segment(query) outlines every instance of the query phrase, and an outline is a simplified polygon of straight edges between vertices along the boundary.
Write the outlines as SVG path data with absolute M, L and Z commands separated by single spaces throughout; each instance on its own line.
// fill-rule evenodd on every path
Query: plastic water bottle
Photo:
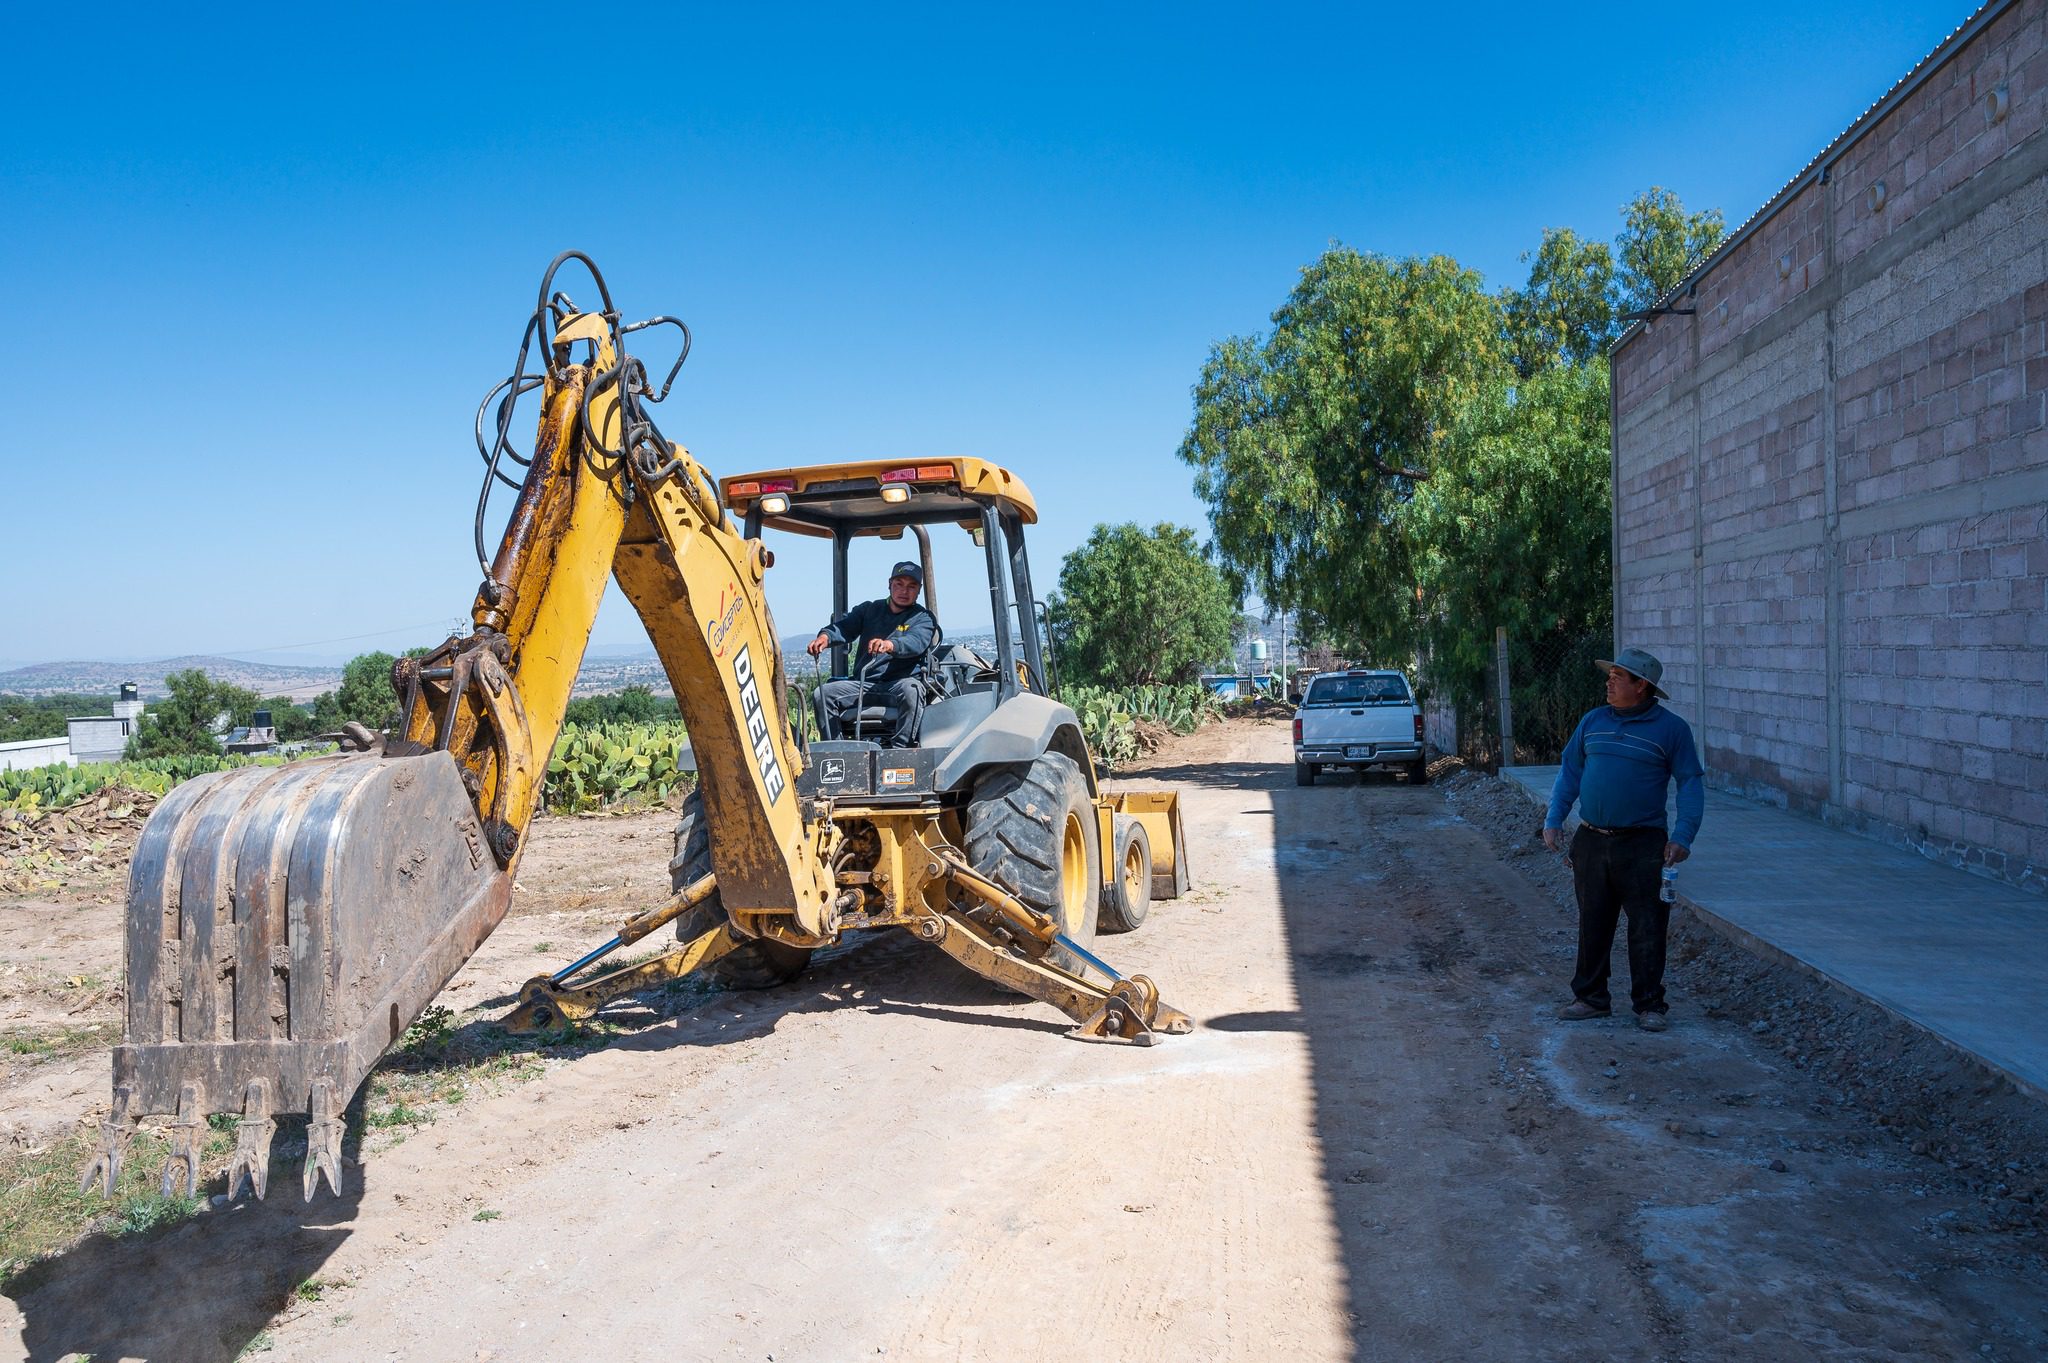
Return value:
M 1669 904 L 1674 903 L 1676 898 L 1675 885 L 1678 869 L 1674 864 L 1662 867 L 1659 897 L 1662 902 Z

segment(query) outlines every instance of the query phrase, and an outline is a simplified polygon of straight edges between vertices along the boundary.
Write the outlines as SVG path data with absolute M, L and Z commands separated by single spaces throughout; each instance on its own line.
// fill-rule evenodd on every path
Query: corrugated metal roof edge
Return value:
M 1988 0 L 1816 155 L 1773 196 L 1686 273 L 1681 280 L 1652 305 L 1662 309 L 1691 288 L 1739 244 L 1768 221 L 1816 175 L 1822 175 L 1887 114 L 1957 54 L 1988 25 L 2020 0 Z M 1643 321 L 1632 322 L 1609 349 L 1612 356 L 1646 328 Z

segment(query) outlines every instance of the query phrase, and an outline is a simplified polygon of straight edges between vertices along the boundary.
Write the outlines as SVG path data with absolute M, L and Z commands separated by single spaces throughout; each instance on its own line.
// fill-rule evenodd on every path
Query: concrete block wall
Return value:
M 59 737 L 0 743 L 0 770 L 29 770 L 51 765 L 77 766 L 77 761 L 71 753 L 68 738 Z
M 1619 642 L 1644 645 L 1664 659 L 1675 708 L 1695 725 L 1713 781 L 2040 890 L 2048 865 L 2048 307 L 2048 0 L 1990 5 L 1888 101 L 1841 138 L 1671 302 L 1695 314 L 1655 318 L 1614 352 L 1616 613 Z

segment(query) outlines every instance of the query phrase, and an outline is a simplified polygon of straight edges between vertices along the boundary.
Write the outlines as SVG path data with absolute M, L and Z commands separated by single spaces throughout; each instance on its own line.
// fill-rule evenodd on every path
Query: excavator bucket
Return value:
M 202 776 L 172 789 L 145 826 L 133 859 L 127 905 L 127 1012 L 124 1042 L 113 1055 L 113 1102 L 99 1152 L 82 1181 L 111 1193 L 130 1134 L 145 1115 L 175 1114 L 165 1192 L 196 1192 L 207 1115 L 221 1111 L 241 1117 L 228 1193 L 264 1192 L 275 1114 L 304 1113 L 310 1118 L 303 1188 L 310 1199 L 322 1175 L 339 1192 L 341 1114 L 370 1069 L 502 919 L 509 903 L 511 878 L 492 853 L 454 758 L 439 751 L 409 756 L 357 753 Z

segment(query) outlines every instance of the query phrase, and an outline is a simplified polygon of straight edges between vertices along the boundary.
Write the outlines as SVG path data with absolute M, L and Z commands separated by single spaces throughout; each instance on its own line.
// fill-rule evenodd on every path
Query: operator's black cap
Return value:
M 902 577 L 910 579 L 921 587 L 923 583 L 923 570 L 917 562 L 903 561 L 895 564 L 890 574 L 891 578 Z

